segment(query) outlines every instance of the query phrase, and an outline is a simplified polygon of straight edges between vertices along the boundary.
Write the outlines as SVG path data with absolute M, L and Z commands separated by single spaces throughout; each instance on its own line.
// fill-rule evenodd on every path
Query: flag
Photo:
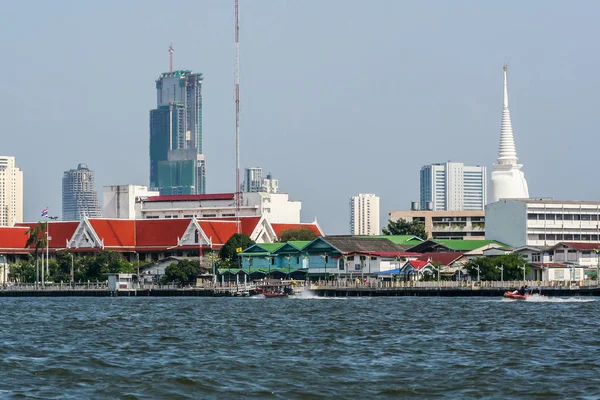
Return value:
M 44 208 L 41 212 L 41 217 L 47 217 L 48 215 L 48 208 Z
M 239 247 L 235 249 L 236 251 L 236 253 L 242 252 L 243 249 L 240 247 Z

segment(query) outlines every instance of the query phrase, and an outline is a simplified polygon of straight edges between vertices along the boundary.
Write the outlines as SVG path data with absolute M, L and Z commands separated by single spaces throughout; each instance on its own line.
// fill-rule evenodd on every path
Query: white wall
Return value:
M 136 200 L 140 197 L 144 197 L 159 196 L 159 191 L 150 191 L 147 186 L 141 185 L 114 185 L 112 186 L 104 186 L 103 191 L 103 203 L 104 205 L 103 214 L 105 218 L 134 219 L 136 215 L 136 210 L 135 206 Z
M 487 240 L 494 240 L 516 247 L 527 245 L 527 208 L 525 203 L 513 200 L 502 200 L 486 205 L 485 212 L 485 236 Z

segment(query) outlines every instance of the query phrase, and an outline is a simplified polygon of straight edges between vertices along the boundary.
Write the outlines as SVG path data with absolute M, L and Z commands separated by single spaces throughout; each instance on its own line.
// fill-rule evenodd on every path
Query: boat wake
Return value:
M 566 298 L 556 297 L 549 297 L 536 295 L 532 295 L 524 301 L 528 302 L 532 302 L 555 303 L 584 303 L 597 301 L 594 299 L 587 298 L 571 297 Z

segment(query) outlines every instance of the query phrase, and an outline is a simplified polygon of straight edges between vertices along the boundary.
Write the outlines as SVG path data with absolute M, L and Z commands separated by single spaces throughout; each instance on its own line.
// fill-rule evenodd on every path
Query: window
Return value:
M 537 214 L 529 213 L 528 216 L 528 220 L 537 220 Z
M 373 255 L 370 259 L 370 260 L 375 261 L 377 260 L 377 257 L 373 257 Z
M 531 256 L 532 263 L 533 262 L 540 262 L 541 260 L 541 258 L 540 253 L 533 253 Z
M 355 257 L 353 256 L 348 256 L 347 259 L 349 261 L 353 261 Z
M 203 214 L 202 216 L 206 218 L 215 217 L 216 217 L 216 214 Z
M 564 280 L 564 270 L 560 269 L 556 269 L 554 272 L 554 276 L 556 280 Z
M 573 215 L 569 214 L 565 214 L 564 216 L 564 220 L 569 221 L 573 220 Z

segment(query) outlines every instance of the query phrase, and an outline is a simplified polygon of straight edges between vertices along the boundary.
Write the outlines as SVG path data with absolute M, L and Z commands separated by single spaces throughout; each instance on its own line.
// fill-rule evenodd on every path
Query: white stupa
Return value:
M 518 163 L 510 114 L 508 106 L 507 79 L 507 67 L 504 65 L 504 100 L 502 118 L 501 133 L 497 163 L 493 165 L 493 171 L 491 177 L 491 185 L 489 193 L 489 203 L 495 202 L 504 198 L 529 198 L 528 186 L 523 172 L 521 171 L 522 165 Z

